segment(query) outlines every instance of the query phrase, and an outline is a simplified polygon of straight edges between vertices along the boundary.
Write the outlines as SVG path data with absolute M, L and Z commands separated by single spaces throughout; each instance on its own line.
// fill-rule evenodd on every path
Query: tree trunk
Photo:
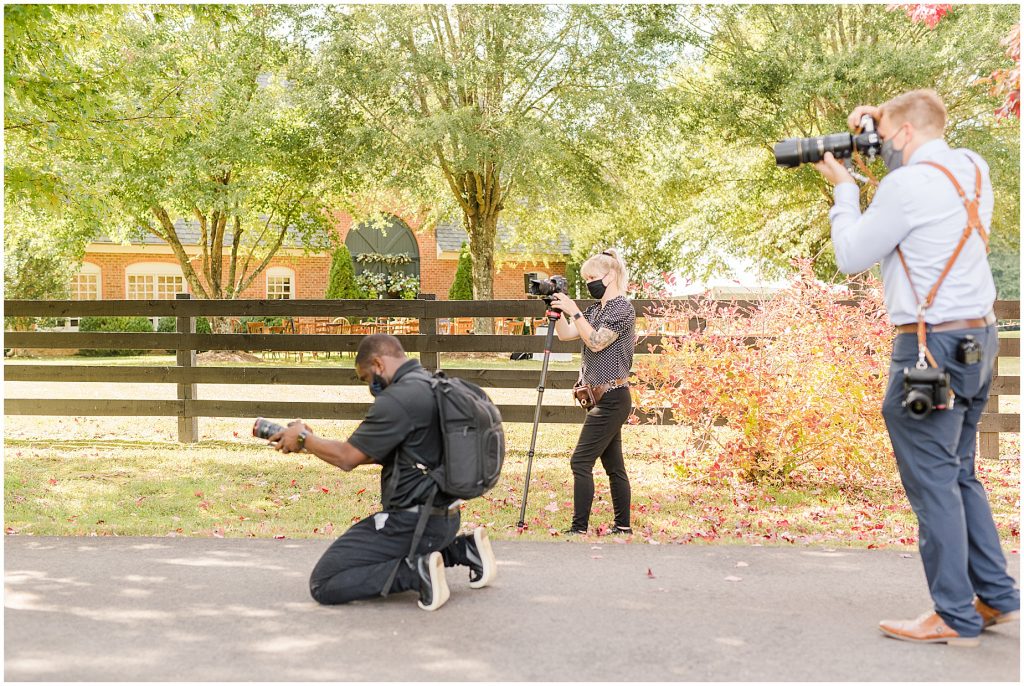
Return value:
M 497 213 L 481 217 L 479 214 L 464 216 L 472 261 L 472 274 L 473 294 L 474 300 L 493 300 L 494 258 L 497 222 L 498 218 Z M 493 318 L 479 318 L 474 318 L 474 334 L 492 334 L 494 329 Z

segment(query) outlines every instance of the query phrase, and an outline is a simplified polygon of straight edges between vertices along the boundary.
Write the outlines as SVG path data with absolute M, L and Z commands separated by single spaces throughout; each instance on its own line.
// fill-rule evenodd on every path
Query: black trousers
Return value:
M 624 463 L 621 445 L 621 429 L 632 409 L 631 395 L 628 387 L 620 387 L 606 392 L 598 403 L 587 414 L 577 446 L 572 456 L 570 464 L 574 479 L 574 510 L 572 529 L 587 530 L 594 494 L 593 468 L 599 456 L 609 478 L 615 525 L 623 528 L 630 527 L 630 486 Z
M 356 523 L 330 546 L 313 569 L 310 579 L 310 591 L 313 598 L 321 604 L 338 604 L 379 596 L 388 577 L 397 563 L 398 571 L 391 589 L 392 593 L 419 589 L 419 580 L 414 570 L 403 562 L 409 551 L 419 514 L 405 511 L 378 512 Z M 465 563 L 465 536 L 456 537 L 460 524 L 460 516 L 457 509 L 447 516 L 433 516 L 429 519 L 417 550 L 420 555 L 441 550 L 447 567 Z

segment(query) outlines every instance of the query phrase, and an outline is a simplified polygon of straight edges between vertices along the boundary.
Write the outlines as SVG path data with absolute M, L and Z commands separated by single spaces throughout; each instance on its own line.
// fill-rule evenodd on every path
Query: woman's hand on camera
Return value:
M 552 296 L 552 306 L 559 310 L 568 317 L 572 317 L 581 310 L 574 301 L 565 293 L 557 293 Z

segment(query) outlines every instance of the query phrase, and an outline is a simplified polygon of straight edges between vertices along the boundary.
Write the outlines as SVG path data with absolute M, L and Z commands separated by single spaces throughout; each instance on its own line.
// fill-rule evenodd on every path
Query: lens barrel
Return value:
M 257 418 L 253 427 L 253 436 L 264 440 L 268 439 L 273 435 L 284 429 L 284 427 L 280 425 L 263 418 Z
M 851 156 L 854 150 L 854 137 L 848 133 L 841 133 L 812 138 L 793 138 L 784 140 L 774 145 L 774 152 L 777 166 L 791 168 L 804 163 L 814 163 L 823 159 L 826 152 L 831 152 L 836 159 L 842 159 Z

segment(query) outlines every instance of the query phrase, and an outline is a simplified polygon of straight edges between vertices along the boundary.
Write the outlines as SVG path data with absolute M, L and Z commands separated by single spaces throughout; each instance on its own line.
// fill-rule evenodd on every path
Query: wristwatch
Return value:
M 577 320 L 583 317 L 581 312 L 576 312 L 578 313 L 573 314 L 573 320 Z
M 297 439 L 297 444 L 300 451 L 305 449 L 305 441 L 308 436 L 308 432 L 304 430 L 298 434 Z

